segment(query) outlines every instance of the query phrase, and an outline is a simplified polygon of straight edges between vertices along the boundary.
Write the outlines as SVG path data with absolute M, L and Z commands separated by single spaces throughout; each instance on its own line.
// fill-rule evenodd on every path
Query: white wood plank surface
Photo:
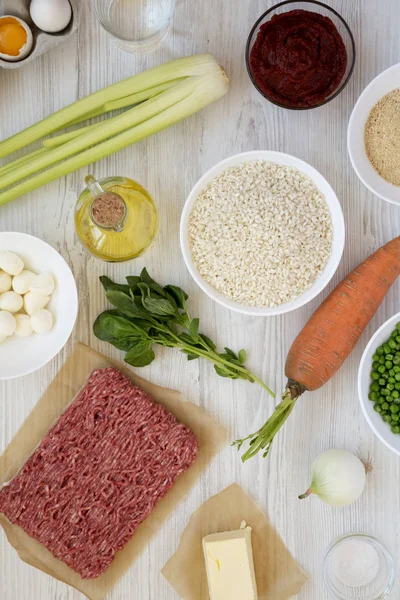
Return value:
M 343 205 L 348 239 L 339 270 L 323 296 L 353 267 L 377 247 L 400 233 L 400 209 L 377 199 L 363 187 L 352 170 L 346 150 L 346 130 L 350 112 L 361 90 L 376 74 L 400 60 L 399 0 L 327 0 L 349 22 L 355 37 L 358 54 L 355 71 L 347 88 L 336 100 L 317 110 L 301 112 L 282 110 L 264 101 L 251 85 L 244 66 L 244 48 L 247 34 L 254 21 L 273 2 L 266 0 L 205 0 L 201 2 L 178 0 L 172 35 L 161 49 L 144 57 L 121 53 L 99 27 L 87 1 L 78 35 L 38 60 L 16 71 L 0 71 L 0 136 L 1 140 L 82 96 L 146 68 L 177 56 L 210 50 L 226 68 L 233 86 L 228 96 L 188 120 L 94 165 L 90 170 L 97 177 L 120 174 L 138 179 L 153 195 L 160 209 L 161 229 L 156 243 L 149 253 L 131 264 L 108 265 L 88 256 L 78 242 L 74 230 L 74 207 L 88 169 L 70 175 L 0 209 L 0 231 L 17 230 L 39 236 L 54 246 L 71 265 L 79 287 L 80 311 L 76 328 L 66 347 L 51 363 L 37 373 L 16 381 L 0 382 L 0 453 L 6 446 L 63 363 L 76 340 L 119 358 L 121 353 L 98 341 L 90 331 L 94 319 L 106 305 L 97 277 L 105 273 L 117 280 L 146 266 L 157 280 L 178 283 L 191 294 L 191 312 L 200 316 L 203 329 L 223 345 L 248 349 L 249 365 L 279 392 L 284 384 L 284 360 L 292 340 L 322 299 L 322 295 L 297 312 L 277 318 L 253 318 L 231 313 L 210 301 L 195 285 L 184 266 L 179 247 L 178 230 L 180 211 L 193 184 L 212 164 L 236 152 L 255 149 L 271 149 L 291 153 L 312 164 L 329 180 Z M 242 485 L 268 514 L 286 544 L 310 577 L 299 600 L 320 600 L 328 597 L 322 583 L 321 563 L 325 549 L 337 535 L 357 530 L 379 536 L 399 561 L 400 460 L 374 437 L 360 412 L 355 380 L 360 356 L 370 336 L 383 321 L 399 310 L 399 283 L 395 284 L 343 369 L 322 390 L 303 396 L 283 431 L 278 435 L 268 460 L 257 458 L 243 466 L 236 451 L 226 447 L 133 567 L 115 588 L 109 600 L 177 600 L 177 596 L 159 572 L 175 549 L 190 515 L 202 502 L 234 481 Z M 197 361 L 188 363 L 183 355 L 166 349 L 140 374 L 161 385 L 176 387 L 230 428 L 232 439 L 251 432 L 264 422 L 273 409 L 273 401 L 259 388 L 248 383 L 218 379 L 210 366 Z M 362 499 L 347 509 L 332 509 L 315 498 L 301 502 L 296 498 L 308 485 L 310 463 L 320 452 L 333 446 L 372 455 L 374 470 Z M 0 532 L 0 599 L 5 600 L 78 600 L 82 595 L 21 562 Z M 400 583 L 396 583 L 391 598 L 400 597 Z

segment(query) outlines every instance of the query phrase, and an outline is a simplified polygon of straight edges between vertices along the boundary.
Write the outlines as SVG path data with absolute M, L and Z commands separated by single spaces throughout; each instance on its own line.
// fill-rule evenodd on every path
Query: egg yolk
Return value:
M 22 48 L 27 43 L 27 34 L 25 30 L 17 20 L 10 18 L 0 19 L 0 53 L 11 56 L 18 56 Z

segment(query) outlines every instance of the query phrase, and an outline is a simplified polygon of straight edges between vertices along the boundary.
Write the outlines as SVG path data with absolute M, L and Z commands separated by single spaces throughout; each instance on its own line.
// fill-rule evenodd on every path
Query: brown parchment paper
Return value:
M 307 578 L 265 515 L 251 498 L 239 485 L 233 484 L 204 503 L 192 516 L 182 535 L 177 551 L 164 566 L 162 573 L 183 600 L 209 600 L 207 578 L 202 545 L 203 537 L 209 534 L 238 529 L 244 519 L 252 529 L 252 542 L 255 570 L 259 600 L 285 600 L 299 593 Z
M 104 574 L 93 580 L 84 580 L 65 564 L 54 557 L 42 544 L 30 537 L 19 527 L 10 523 L 4 515 L 0 514 L 0 522 L 10 543 L 15 549 L 23 561 L 72 586 L 84 594 L 91 600 L 103 600 L 114 585 L 138 557 L 169 515 L 184 497 L 219 450 L 227 441 L 227 431 L 197 406 L 186 401 L 179 392 L 157 386 L 139 377 L 127 367 L 102 355 L 82 344 L 78 344 L 68 359 L 0 458 L 0 485 L 15 476 L 52 425 L 85 383 L 90 373 L 95 369 L 113 366 L 127 374 L 134 383 L 151 395 L 154 399 L 165 407 L 196 434 L 199 444 L 199 453 L 194 465 L 177 479 L 174 485 L 163 499 L 159 501 L 151 514 L 137 529 L 133 537 L 123 550 L 117 553 L 113 562 Z

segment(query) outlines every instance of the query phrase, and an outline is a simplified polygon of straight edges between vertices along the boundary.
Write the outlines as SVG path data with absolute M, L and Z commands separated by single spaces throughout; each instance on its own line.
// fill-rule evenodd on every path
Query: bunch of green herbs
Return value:
M 127 284 L 117 284 L 105 276 L 99 277 L 108 299 L 115 309 L 105 311 L 98 316 L 93 327 L 96 337 L 111 344 L 126 353 L 124 361 L 135 367 L 142 367 L 151 363 L 155 358 L 153 346 L 157 344 L 166 347 L 176 348 L 187 355 L 188 360 L 194 360 L 201 357 L 213 363 L 218 376 L 234 379 L 240 379 L 257 382 L 274 398 L 274 393 L 255 375 L 245 367 L 246 351 L 243 349 L 236 353 L 228 347 L 224 347 L 224 352 L 218 352 L 216 345 L 209 337 L 199 331 L 199 319 L 190 317 L 187 306 L 188 294 L 179 287 L 172 285 L 161 286 L 150 277 L 145 268 L 139 276 L 127 276 Z

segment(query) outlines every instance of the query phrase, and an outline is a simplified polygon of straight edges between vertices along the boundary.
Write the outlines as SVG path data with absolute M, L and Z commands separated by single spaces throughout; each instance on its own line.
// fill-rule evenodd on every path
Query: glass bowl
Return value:
M 334 541 L 328 549 L 324 558 L 323 567 L 323 575 L 324 583 L 333 598 L 340 600 L 385 600 L 391 591 L 394 583 L 394 565 L 393 558 L 379 540 L 371 536 L 364 534 L 348 534 L 340 537 Z M 379 568 L 378 575 L 367 585 L 355 587 L 351 587 L 343 583 L 335 574 L 333 564 L 333 559 L 335 551 L 345 541 L 350 539 L 357 540 L 369 543 L 376 551 L 379 557 Z
M 262 96 L 275 105 L 291 110 L 308 110 L 320 107 L 329 102 L 339 95 L 348 83 L 354 69 L 356 53 L 354 38 L 352 33 L 348 25 L 338 12 L 323 3 L 316 0 L 301 1 L 289 0 L 285 0 L 275 5 L 263 13 L 257 20 L 250 31 L 247 42 L 245 52 L 246 67 L 250 78 L 253 84 Z M 260 28 L 264 23 L 270 20 L 273 16 L 291 11 L 292 10 L 307 10 L 311 12 L 317 13 L 329 18 L 334 24 L 342 37 L 347 53 L 347 62 L 346 69 L 340 84 L 330 95 L 321 102 L 315 105 L 302 107 L 298 107 L 288 106 L 268 97 L 258 86 L 252 74 L 250 67 L 250 56 Z

